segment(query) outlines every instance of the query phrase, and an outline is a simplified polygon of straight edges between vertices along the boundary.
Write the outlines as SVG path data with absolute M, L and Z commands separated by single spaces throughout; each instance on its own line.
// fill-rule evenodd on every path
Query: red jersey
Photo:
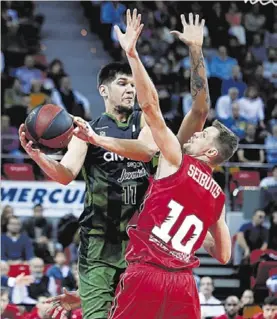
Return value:
M 18 307 L 14 305 L 8 304 L 6 308 L 2 314 L 0 316 L 1 319 L 21 319 L 22 317 L 22 316 Z
M 168 177 L 157 180 L 153 180 L 150 185 L 144 201 L 142 205 L 142 210 L 140 214 L 135 229 L 129 224 L 128 233 L 130 240 L 127 250 L 126 259 L 128 263 L 136 262 L 154 264 L 164 268 L 179 269 L 196 267 L 200 264 L 198 258 L 194 256 L 195 251 L 201 247 L 210 226 L 214 224 L 220 217 L 225 201 L 225 196 L 221 189 L 212 177 L 212 170 L 206 163 L 184 154 L 181 166 L 176 173 Z

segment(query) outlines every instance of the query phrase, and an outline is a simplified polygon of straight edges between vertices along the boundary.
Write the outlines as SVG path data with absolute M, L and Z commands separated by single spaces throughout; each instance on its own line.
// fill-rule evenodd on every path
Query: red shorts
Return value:
M 186 319 L 200 319 L 200 307 L 198 293 L 192 271 L 170 272 L 157 267 L 147 265 L 135 264 L 129 266 L 122 276 L 117 288 L 115 297 L 110 312 L 108 319 Z

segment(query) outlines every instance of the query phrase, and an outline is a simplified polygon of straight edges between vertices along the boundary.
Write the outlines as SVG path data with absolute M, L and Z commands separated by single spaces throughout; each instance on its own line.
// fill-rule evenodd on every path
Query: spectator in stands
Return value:
M 71 83 L 69 76 L 63 76 L 60 81 L 60 86 L 59 90 L 53 89 L 51 99 L 54 104 L 59 105 L 63 107 L 71 114 L 76 116 L 80 116 L 86 119 L 91 119 L 90 109 L 90 105 L 88 99 L 78 91 L 73 89 Z
M 261 14 L 259 8 L 260 10 L 260 7 L 258 3 L 256 5 L 251 6 L 251 11 L 246 13 L 244 19 L 244 24 L 246 29 L 247 41 L 248 43 L 252 43 L 252 41 L 254 34 L 260 31 L 264 25 L 266 21 L 266 19 L 265 15 Z
M 232 70 L 233 66 L 237 65 L 238 63 L 236 59 L 232 58 L 227 55 L 227 50 L 225 46 L 220 46 L 218 49 L 218 56 L 214 57 L 211 61 L 210 66 L 210 73 L 212 77 L 216 77 L 223 80 L 225 79 L 227 80 L 231 78 L 232 74 Z
M 271 249 L 272 249 L 277 251 L 277 207 L 276 207 L 270 217 L 270 224 L 269 235 L 268 248 Z
M 266 297 L 263 304 L 263 313 L 258 314 L 252 318 L 255 319 L 276 319 L 277 317 L 277 298 L 273 296 L 268 296 L 270 297 Z
M 34 255 L 31 239 L 25 234 L 21 232 L 21 223 L 19 217 L 13 216 L 9 218 L 7 226 L 7 233 L 1 235 L 1 260 L 4 260 L 14 264 L 19 263 L 30 260 Z
M 247 289 L 247 290 L 244 291 L 242 295 L 240 300 L 241 302 L 241 308 L 242 308 L 247 305 L 253 305 L 254 303 L 254 294 L 252 290 Z
M 276 21 L 273 25 L 273 29 L 272 32 L 271 32 L 267 30 L 265 32 L 264 44 L 266 48 L 270 48 L 269 47 L 277 49 L 277 23 Z
M 14 305 L 9 304 L 9 290 L 1 287 L 1 299 L 0 310 L 1 318 L 6 319 L 22 319 L 22 316 L 19 309 Z
M 247 120 L 259 125 L 260 125 L 261 128 L 265 128 L 264 119 L 265 119 L 264 108 L 264 104 L 260 96 L 259 95 L 257 88 L 253 86 L 249 86 L 245 92 L 245 96 L 241 98 L 238 102 L 240 107 L 240 111 L 241 115 L 245 117 Z
M 2 115 L 1 118 L 1 132 L 2 136 L 1 151 L 3 154 L 7 154 L 11 156 L 11 162 L 13 158 L 15 162 L 22 162 L 23 160 L 23 156 L 22 158 L 23 153 L 19 150 L 20 144 L 19 142 L 18 131 L 15 126 L 11 126 L 10 119 L 11 118 L 7 115 Z
M 37 303 L 38 297 L 43 295 L 46 296 L 57 296 L 57 286 L 54 278 L 44 275 L 44 263 L 42 259 L 37 257 L 30 260 L 29 264 L 30 268 L 30 275 L 34 277 L 34 283 L 30 284 L 29 287 L 25 286 L 18 287 L 14 287 L 12 294 L 12 300 L 14 304 L 19 304 L 34 305 Z
M 277 88 L 277 56 L 276 49 L 274 49 L 270 48 L 268 52 L 268 61 L 266 61 L 263 63 L 264 69 L 264 77 L 267 79 Z
M 21 86 L 23 92 L 29 94 L 31 89 L 33 79 L 34 80 L 43 80 L 43 76 L 41 71 L 38 69 L 34 67 L 35 62 L 33 56 L 29 55 L 28 54 L 25 58 L 24 65 L 16 70 L 16 72 L 15 76 L 20 80 Z
M 14 215 L 14 211 L 12 206 L 8 205 L 6 205 L 5 207 L 4 205 L 1 215 L 1 231 L 2 233 L 6 233 L 7 229 L 7 224 L 10 217 Z
M 230 24 L 229 33 L 229 34 L 234 36 L 237 38 L 240 45 L 245 45 L 246 43 L 246 39 L 245 28 L 241 25 L 242 19 L 242 13 L 240 12 L 239 11 L 237 6 L 235 2 L 231 2 L 229 8 L 229 9 L 225 16 L 226 17 L 226 21 Z
M 247 121 L 244 117 L 240 115 L 240 111 L 239 104 L 236 102 L 235 101 L 232 105 L 232 114 L 229 118 L 221 120 L 222 119 L 218 119 L 220 120 L 241 139 L 245 136 L 245 131 L 247 123 Z
M 264 78 L 264 69 L 263 65 L 257 65 L 257 66 L 254 72 L 248 82 L 248 85 L 251 86 L 257 87 L 258 91 L 261 92 L 261 96 L 264 101 L 267 101 L 268 97 L 274 92 L 274 87 L 272 83 L 270 83 L 268 79 Z M 267 107 L 268 109 L 268 104 L 265 111 L 268 112 Z
M 234 265 L 239 266 L 243 260 L 247 260 L 249 257 L 251 252 L 256 249 L 266 250 L 268 246 L 268 240 L 269 232 L 267 228 L 263 226 L 265 218 L 265 212 L 259 209 L 254 212 L 252 219 L 252 222 L 244 224 L 240 228 L 237 234 L 237 237 L 235 245 L 234 254 Z
M 5 89 L 4 98 L 4 105 L 5 109 L 11 108 L 13 106 L 18 105 L 22 105 L 23 103 L 23 98 L 24 94 L 21 88 L 21 85 L 19 79 L 15 78 L 14 77 L 13 83 L 11 88 L 9 88 Z
M 243 78 L 246 83 L 249 83 L 257 66 L 257 62 L 255 59 L 255 58 L 252 53 L 248 50 L 242 62 L 241 63 L 242 68 Z
M 277 122 L 271 129 L 272 134 L 269 133 L 265 139 L 265 146 L 269 148 L 266 151 L 266 158 L 268 163 L 273 164 L 277 164 Z
M 232 105 L 236 100 L 237 102 L 239 92 L 237 88 L 233 87 L 228 90 L 228 95 L 224 95 L 218 98 L 217 102 L 216 103 L 216 115 L 218 119 L 224 120 L 228 119 L 232 114 Z
M 47 103 L 47 101 L 50 102 L 50 97 L 48 96 L 43 88 L 42 84 L 43 84 L 41 80 L 33 80 L 30 94 L 30 111 L 34 108 L 36 107 Z
M 49 65 L 49 66 L 47 74 L 47 78 L 51 80 L 52 82 L 52 88 L 54 88 L 58 89 L 59 87 L 60 81 L 62 77 L 66 76 L 66 74 L 64 70 L 64 66 L 62 61 L 58 59 L 54 59 Z
M 238 314 L 240 309 L 240 305 L 238 297 L 234 296 L 228 296 L 225 302 L 225 308 L 226 314 L 213 318 L 216 319 L 243 319 L 243 317 L 239 315 Z
M 272 170 L 272 176 L 265 177 L 265 178 L 261 180 L 260 185 L 260 187 L 266 187 L 277 186 L 277 165 L 275 165 Z
M 252 45 L 249 49 L 250 51 L 254 56 L 257 62 L 263 62 L 267 60 L 267 52 L 265 47 L 261 39 L 261 35 L 257 33 L 258 34 L 254 34 L 253 40 L 253 44 Z
M 232 67 L 232 76 L 230 79 L 224 80 L 222 81 L 221 94 L 224 95 L 228 94 L 229 89 L 232 88 L 237 88 L 239 92 L 238 95 L 238 96 L 240 99 L 243 95 L 247 87 L 246 83 L 242 80 L 242 76 L 239 64 Z
M 144 65 L 147 69 L 151 69 L 154 65 L 155 63 L 155 59 L 153 55 L 152 54 L 152 49 L 151 44 L 149 41 L 145 41 L 141 44 L 140 49 L 140 56 L 142 61 Z
M 221 301 L 214 297 L 212 294 L 214 290 L 214 285 L 213 281 L 211 277 L 202 277 L 200 281 L 200 288 L 199 297 L 201 308 L 201 316 L 205 318 L 206 317 L 212 317 L 219 316 L 225 314 L 225 312 L 224 308 L 221 304 Z M 214 306 L 217 305 L 219 306 Z
M 264 157 L 264 152 L 262 149 L 252 148 L 246 149 L 240 148 L 237 153 L 239 161 L 243 163 L 255 163 L 257 164 L 264 163 L 265 155 Z M 245 145 L 260 144 L 260 140 L 256 138 L 256 127 L 254 124 L 248 123 L 246 127 L 245 136 L 240 142 L 240 144 Z
M 49 277 L 53 277 L 60 287 L 64 287 L 68 289 L 69 290 L 74 290 L 75 286 L 75 281 L 72 273 L 70 268 L 66 263 L 66 257 L 63 251 L 57 251 L 54 257 L 55 265 L 52 266 L 48 269 L 47 274 Z
M 209 15 L 209 19 L 207 19 L 207 24 L 212 42 L 213 47 L 217 47 L 217 46 L 226 44 L 227 43 L 228 31 L 229 26 L 227 22 L 226 21 L 224 13 L 222 8 L 222 4 L 219 2 L 215 2 L 212 7 L 212 11 Z
M 33 282 L 33 277 L 28 275 L 26 275 L 23 273 L 20 274 L 16 277 L 12 277 L 8 276 L 9 272 L 9 267 L 8 263 L 4 261 L 0 261 L 1 279 L 1 287 L 5 287 L 14 288 L 12 287 L 17 286 L 25 285 L 27 286 Z
M 47 263 L 52 263 L 53 259 L 50 252 L 54 250 L 52 246 L 53 246 L 51 241 L 52 237 L 52 226 L 43 215 L 43 206 L 40 204 L 36 204 L 33 209 L 33 216 L 28 219 L 23 225 L 24 229 L 33 242 L 35 255 L 43 259 Z
M 51 319 L 51 313 L 48 312 L 49 308 L 50 308 L 49 304 L 46 303 L 47 298 L 48 300 L 48 295 L 40 295 L 39 297 L 38 295 L 36 307 L 28 314 L 23 318 L 26 319 Z M 73 318 L 72 316 L 71 318 Z
M 203 54 L 207 61 L 209 66 L 211 61 L 214 57 L 216 57 L 218 53 L 217 50 L 211 47 L 211 38 L 209 36 L 205 36 L 207 37 L 204 37 L 203 48 Z

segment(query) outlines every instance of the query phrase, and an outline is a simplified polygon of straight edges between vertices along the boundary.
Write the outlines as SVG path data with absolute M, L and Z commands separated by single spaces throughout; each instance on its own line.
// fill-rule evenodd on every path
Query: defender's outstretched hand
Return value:
M 23 124 L 22 123 L 19 129 L 19 139 L 22 146 L 28 155 L 33 159 L 34 159 L 40 156 L 42 152 L 37 148 L 33 148 L 33 142 L 26 139 L 25 129 L 25 125 Z
M 114 27 L 119 42 L 122 48 L 126 53 L 128 55 L 132 57 L 136 56 L 136 44 L 139 36 L 142 30 L 144 25 L 140 23 L 141 21 L 141 14 L 137 15 L 137 9 L 134 9 L 133 12 L 132 17 L 130 11 L 128 8 L 126 16 L 127 20 L 127 26 L 125 34 L 123 33 L 117 25 Z
M 80 139 L 88 143 L 90 143 L 96 145 L 96 141 L 98 136 L 93 130 L 87 121 L 79 117 L 73 117 L 73 119 L 74 123 L 77 127 L 74 129 L 73 134 Z
M 193 45 L 202 46 L 203 43 L 204 31 L 205 20 L 203 18 L 200 23 L 199 20 L 199 15 L 195 15 L 195 21 L 192 13 L 190 13 L 189 16 L 189 23 L 187 23 L 184 14 L 181 15 L 181 19 L 183 27 L 183 32 L 176 31 L 176 30 L 170 32 L 173 34 L 177 35 L 180 40 L 189 46 Z

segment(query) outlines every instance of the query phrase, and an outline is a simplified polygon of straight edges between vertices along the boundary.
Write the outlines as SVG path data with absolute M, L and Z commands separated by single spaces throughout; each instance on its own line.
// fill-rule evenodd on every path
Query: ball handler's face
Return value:
M 100 87 L 100 91 L 103 90 L 105 95 L 104 98 L 106 98 L 110 105 L 116 106 L 120 106 L 121 108 L 132 109 L 135 103 L 136 91 L 134 83 L 133 77 L 126 75 L 122 74 L 118 74 L 114 80 L 110 83 L 107 85 L 103 85 Z M 103 92 L 101 95 L 103 96 Z
M 215 141 L 216 138 L 219 133 L 217 129 L 214 127 L 209 127 L 202 131 L 203 132 L 198 132 L 194 133 L 192 137 L 188 140 L 188 142 L 183 145 L 184 152 L 189 155 L 196 156 L 194 157 L 206 155 L 207 157 L 211 159 L 217 155 L 218 153 L 216 146 Z

